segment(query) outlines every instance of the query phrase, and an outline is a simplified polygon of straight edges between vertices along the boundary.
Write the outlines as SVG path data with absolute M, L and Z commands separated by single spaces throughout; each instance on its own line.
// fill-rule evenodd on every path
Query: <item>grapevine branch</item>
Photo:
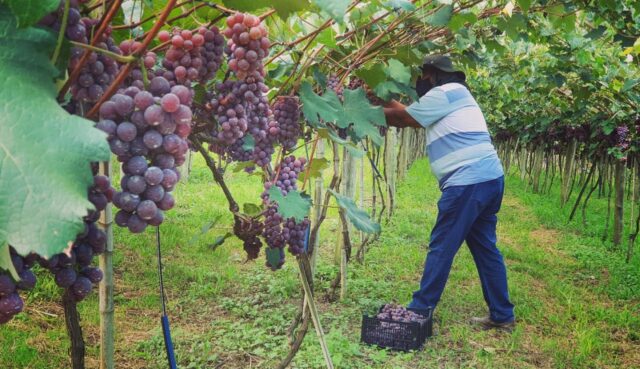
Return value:
M 106 30 L 114 16 L 120 8 L 122 0 L 115 0 L 109 10 L 102 19 L 98 28 L 90 42 L 88 45 L 95 46 L 101 36 Z M 71 85 L 78 77 L 87 61 L 89 60 L 91 52 L 90 50 L 85 50 L 77 65 L 70 74 L 68 79 L 60 90 L 58 96 L 58 100 L 63 100 L 66 93 Z
M 214 179 L 222 189 L 227 200 L 229 204 L 229 209 L 235 216 L 239 212 L 239 208 L 238 204 L 233 197 L 229 189 L 224 180 L 224 178 L 218 169 L 213 158 L 211 157 L 209 153 L 204 147 L 200 141 L 196 138 L 191 138 L 190 140 L 193 146 L 200 152 L 213 175 Z
M 133 68 L 134 63 L 130 62 L 125 65 L 120 71 L 120 72 L 111 85 L 101 98 L 87 114 L 87 118 L 91 118 L 95 117 L 99 110 L 99 107 L 106 101 L 113 96 L 121 84 Z M 132 54 L 133 57 L 138 57 L 144 53 L 153 39 L 160 30 L 171 11 L 174 7 L 177 0 L 169 0 L 162 14 L 146 37 L 143 41 L 140 47 L 135 50 Z M 122 0 L 116 0 L 117 3 Z

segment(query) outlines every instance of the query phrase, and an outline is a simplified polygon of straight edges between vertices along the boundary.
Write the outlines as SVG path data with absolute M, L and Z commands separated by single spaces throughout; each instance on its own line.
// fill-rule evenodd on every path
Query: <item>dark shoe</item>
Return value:
M 494 321 L 489 317 L 475 317 L 471 318 L 470 323 L 471 324 L 479 327 L 483 330 L 496 329 L 502 331 L 508 332 L 512 332 L 515 326 L 515 320 L 511 321 L 499 323 Z

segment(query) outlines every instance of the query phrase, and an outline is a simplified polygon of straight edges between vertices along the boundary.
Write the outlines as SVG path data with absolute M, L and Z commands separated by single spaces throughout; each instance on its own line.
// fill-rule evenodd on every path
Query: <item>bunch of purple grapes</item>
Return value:
M 247 85 L 239 81 L 234 81 L 228 80 L 222 83 L 218 83 L 216 87 L 217 92 L 217 96 L 210 100 L 209 104 L 217 123 L 217 128 L 212 132 L 212 136 L 219 144 L 212 145 L 212 151 L 222 155 L 226 152 L 226 146 L 230 146 L 243 137 L 248 128 L 248 124 L 244 100 L 244 94 L 248 89 Z
M 107 133 L 112 151 L 123 164 L 122 168 L 124 173 L 121 182 L 122 192 L 115 193 L 113 204 L 121 210 L 115 215 L 115 222 L 122 227 L 126 226 L 133 233 L 142 233 L 148 225 L 160 225 L 164 219 L 163 211 L 172 209 L 175 203 L 172 192 L 180 176 L 176 168 L 184 163 L 186 154 L 189 148 L 186 139 L 191 131 L 192 112 L 189 107 L 192 97 L 191 92 L 187 87 L 180 85 L 170 86 L 169 81 L 162 77 L 154 77 L 150 82 L 148 91 L 130 87 L 115 95 L 100 107 L 101 120 L 96 126 Z
M 39 262 L 41 266 L 49 270 L 55 277 L 55 283 L 73 297 L 75 301 L 80 301 L 87 297 L 92 290 L 94 285 L 102 281 L 103 273 L 99 268 L 92 266 L 93 257 L 105 252 L 107 238 L 106 233 L 99 228 L 96 223 L 100 214 L 107 206 L 114 196 L 115 190 L 112 186 L 108 177 L 101 175 L 97 175 L 97 168 L 94 168 L 94 183 L 88 193 L 89 200 L 94 206 L 96 210 L 90 210 L 88 214 L 84 219 L 85 223 L 85 230 L 76 237 L 69 253 L 60 253 L 48 259 L 40 258 Z
M 88 61 L 82 68 L 78 77 L 71 86 L 70 90 L 74 100 L 80 102 L 96 102 L 101 98 L 105 91 L 115 78 L 119 70 L 118 62 L 107 56 L 96 52 L 91 52 Z M 65 35 L 68 40 L 89 45 L 90 39 L 97 29 L 99 19 L 82 18 L 78 4 L 84 1 L 71 1 L 67 19 Z M 64 12 L 64 1 L 61 1 L 58 10 L 45 16 L 39 23 L 56 31 L 60 30 Z M 117 54 L 121 54 L 120 50 L 115 44 L 111 36 L 111 27 L 107 27 L 94 46 L 101 49 Z M 85 50 L 74 46 L 71 50 L 71 55 L 68 67 L 70 72 L 76 68 Z
M 26 257 L 22 257 L 18 255 L 14 248 L 10 246 L 10 255 L 12 263 L 20 279 L 17 283 L 8 273 L 0 270 L 0 324 L 4 324 L 10 321 L 16 315 L 22 311 L 24 307 L 24 302 L 18 291 L 25 290 L 30 290 L 34 288 L 36 284 L 36 275 L 30 270 L 38 258 L 36 254 L 31 254 Z
M 385 304 L 376 317 L 379 319 L 388 320 L 407 323 L 414 322 L 422 324 L 426 322 L 427 318 L 422 315 L 407 309 L 403 306 L 396 304 Z
M 166 52 L 162 65 L 166 70 L 158 70 L 156 75 L 166 77 L 172 84 L 176 83 L 190 86 L 192 82 L 198 82 L 205 83 L 214 77 L 221 65 L 225 46 L 224 38 L 220 33 L 218 28 L 214 26 L 208 29 L 202 25 L 195 34 L 191 31 L 175 29 L 172 34 L 165 30 L 158 33 L 158 39 L 162 42 L 170 42 L 170 47 Z
M 279 133 L 278 123 L 274 119 L 267 96 L 264 94 L 267 88 L 261 81 L 258 84 L 259 89 L 256 93 L 258 103 L 248 102 L 247 105 L 249 127 L 248 128 L 249 132 L 255 140 L 255 146 L 252 153 L 252 158 L 255 164 L 261 167 L 268 165 L 271 161 L 272 156 L 275 150 L 274 145 L 277 141 L 277 135 L 272 133 L 271 127 L 276 127 Z
M 246 80 L 252 77 L 256 82 L 264 78 L 265 72 L 263 67 L 262 60 L 269 54 L 270 42 L 267 36 L 267 31 L 259 17 L 249 14 L 237 13 L 227 18 L 226 23 L 228 27 L 224 32 L 224 34 L 228 40 L 228 51 L 230 54 L 229 67 L 235 74 L 239 80 Z
M 265 213 L 265 225 L 263 235 L 269 248 L 284 248 L 285 244 L 289 246 L 289 251 L 294 255 L 298 255 L 304 252 L 304 243 L 307 229 L 310 223 L 307 219 L 300 223 L 296 222 L 294 218 L 285 219 L 277 211 L 279 205 L 269 202 L 269 190 L 275 185 L 285 197 L 289 192 L 297 189 L 296 183 L 299 174 L 303 172 L 306 162 L 305 158 L 296 159 L 293 155 L 285 158 L 281 164 L 277 179 L 275 183 L 269 182 L 265 183 L 265 190 L 262 195 L 263 200 L 267 206 Z
M 629 128 L 625 125 L 621 125 L 616 128 L 614 132 L 614 145 L 622 151 L 626 151 L 629 148 L 630 142 Z
M 384 104 L 384 100 L 378 97 L 368 85 L 361 79 L 357 77 L 352 77 L 350 80 L 347 88 L 350 90 L 354 90 L 359 88 L 363 88 L 369 101 L 372 105 L 381 106 Z
M 278 123 L 278 139 L 281 145 L 286 149 L 294 148 L 302 134 L 302 128 L 299 121 L 301 116 L 299 98 L 292 96 L 279 96 L 273 106 L 273 112 L 275 121 Z
M 332 74 L 328 77 L 327 82 L 327 90 L 333 90 L 341 101 L 344 99 L 344 87 L 340 80 L 335 74 Z

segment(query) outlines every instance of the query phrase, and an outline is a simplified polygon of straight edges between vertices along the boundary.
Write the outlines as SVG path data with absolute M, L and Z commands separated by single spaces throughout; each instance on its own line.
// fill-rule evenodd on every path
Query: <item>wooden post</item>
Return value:
M 340 282 L 340 299 L 344 299 L 346 295 L 347 283 L 347 266 L 350 250 L 346 250 L 348 246 L 344 240 L 344 233 L 351 234 L 351 224 L 346 220 L 346 216 L 341 215 L 341 231 L 339 234 L 337 244 L 339 248 L 340 272 L 341 281 Z M 357 164 L 355 159 L 346 148 L 343 151 L 343 163 L 342 172 L 341 193 L 342 195 L 353 199 L 355 195 L 356 165 Z M 344 209 L 340 209 L 340 213 L 344 213 Z
M 577 147 L 577 140 L 573 139 L 567 148 L 564 165 L 564 169 L 562 177 L 562 182 L 561 203 L 564 207 L 569 198 L 570 189 L 570 185 L 572 181 L 572 174 L 574 170 L 575 162 L 575 155 Z
M 397 129 L 391 126 L 388 130 L 384 156 L 384 174 L 388 193 L 387 200 L 388 204 L 387 206 L 389 210 L 388 214 L 389 218 L 393 213 L 395 201 L 397 170 Z
M 99 285 L 100 334 L 100 369 L 114 369 L 115 336 L 114 327 L 114 300 L 113 296 L 114 288 L 113 261 L 113 254 L 112 205 L 109 203 L 104 212 L 102 212 L 99 222 L 107 235 L 106 248 L 104 253 L 99 256 L 99 266 L 103 273 L 103 278 Z M 111 167 L 110 162 L 105 162 L 100 164 L 100 173 L 111 178 Z
M 313 202 L 315 206 L 313 212 L 313 222 L 317 223 L 321 217 L 322 212 L 323 194 L 324 179 L 321 171 L 321 173 L 315 180 L 313 195 Z M 319 251 L 320 238 L 318 234 L 314 241 L 313 250 L 313 254 L 310 255 L 311 259 L 310 260 L 312 275 L 313 276 L 316 268 L 317 260 L 317 256 Z M 315 159 L 323 159 L 325 155 L 325 148 L 324 139 L 319 138 L 317 145 Z
M 624 222 L 623 223 L 624 207 L 624 199 L 625 177 L 626 163 L 616 159 L 615 168 L 615 179 L 614 177 L 615 194 L 614 227 L 614 234 L 613 241 L 615 245 L 620 245 L 622 238 Z
M 362 157 L 360 161 L 359 182 L 359 200 L 360 208 L 364 210 L 365 188 L 364 182 L 365 162 L 365 156 Z M 360 241 L 363 242 L 365 237 L 364 231 L 363 233 L 361 230 L 360 235 Z

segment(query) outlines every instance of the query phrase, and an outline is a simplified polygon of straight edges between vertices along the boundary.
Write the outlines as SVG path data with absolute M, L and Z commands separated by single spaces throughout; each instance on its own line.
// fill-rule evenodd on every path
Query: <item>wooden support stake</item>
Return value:
M 114 369 L 115 338 L 114 301 L 113 293 L 114 289 L 113 258 L 113 232 L 112 225 L 113 221 L 112 212 L 112 205 L 108 204 L 104 212 L 102 212 L 99 222 L 107 236 L 105 252 L 99 256 L 99 264 L 100 268 L 103 272 L 103 278 L 99 285 L 100 334 L 100 369 Z M 100 163 L 100 173 L 111 178 L 111 167 L 109 162 Z
M 298 257 L 298 262 L 300 274 L 308 306 L 315 329 L 318 336 L 325 362 L 328 369 L 333 369 L 334 367 L 325 337 L 321 324 L 320 319 L 313 296 L 305 265 L 304 255 Z M 307 258 L 307 265 L 309 265 Z

